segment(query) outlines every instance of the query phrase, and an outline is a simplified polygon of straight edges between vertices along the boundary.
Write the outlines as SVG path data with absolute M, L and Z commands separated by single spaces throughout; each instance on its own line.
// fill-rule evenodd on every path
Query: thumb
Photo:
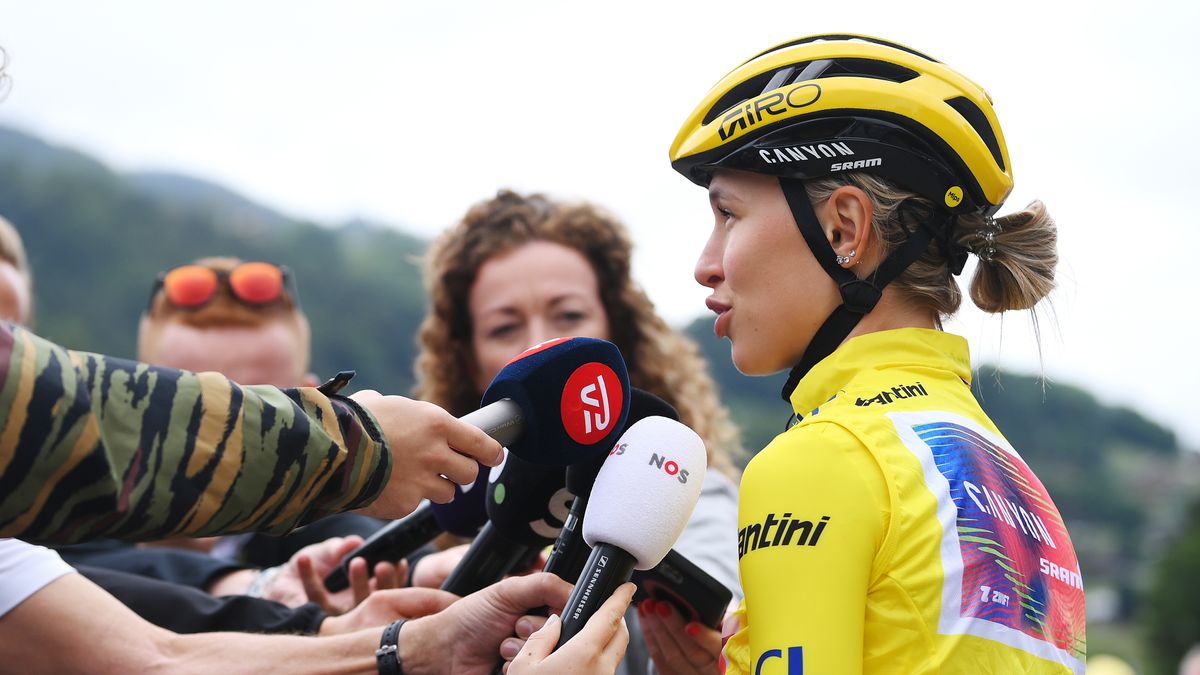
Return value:
M 556 612 L 550 616 L 542 627 L 530 635 L 514 662 L 519 663 L 531 662 L 536 665 L 548 657 L 555 648 L 561 632 L 561 619 Z

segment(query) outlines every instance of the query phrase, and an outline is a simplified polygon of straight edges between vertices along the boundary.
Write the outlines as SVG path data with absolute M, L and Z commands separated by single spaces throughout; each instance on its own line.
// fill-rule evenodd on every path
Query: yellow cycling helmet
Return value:
M 863 35 L 830 34 L 805 37 L 778 45 L 746 61 L 718 82 L 685 121 L 669 150 L 673 168 L 699 185 L 706 185 L 713 168 L 729 168 L 799 179 L 809 179 L 847 171 L 862 171 L 881 176 L 957 214 L 976 212 L 993 215 L 1011 191 L 1013 182 L 1006 146 L 988 94 L 971 80 L 930 57 L 902 45 Z

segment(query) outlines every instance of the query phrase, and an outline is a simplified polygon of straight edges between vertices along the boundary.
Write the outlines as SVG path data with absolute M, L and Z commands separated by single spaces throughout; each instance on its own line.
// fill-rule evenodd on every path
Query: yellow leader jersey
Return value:
M 741 481 L 739 513 L 739 565 L 745 599 L 728 623 L 722 672 L 753 675 L 850 675 L 856 673 L 1084 673 L 1085 648 L 1084 594 L 1077 558 L 1061 517 L 1040 481 L 982 411 L 969 388 L 970 360 L 964 339 L 935 330 L 901 329 L 866 334 L 850 340 L 806 374 L 790 397 L 801 422 L 776 438 L 750 462 Z

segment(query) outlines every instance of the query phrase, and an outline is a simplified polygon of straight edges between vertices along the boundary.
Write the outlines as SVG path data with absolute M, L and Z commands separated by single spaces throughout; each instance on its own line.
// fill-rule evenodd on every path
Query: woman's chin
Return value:
M 742 374 L 748 376 L 765 376 L 774 374 L 791 366 L 789 364 L 780 364 L 771 359 L 763 358 L 761 351 L 747 348 L 739 349 L 736 343 L 731 348 L 731 358 L 734 366 Z

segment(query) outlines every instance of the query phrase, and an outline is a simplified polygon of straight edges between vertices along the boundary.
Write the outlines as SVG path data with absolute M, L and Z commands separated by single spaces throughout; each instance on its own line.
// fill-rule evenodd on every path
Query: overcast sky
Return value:
M 1127 404 L 1178 431 L 1188 447 L 1200 448 L 1196 317 L 1200 239 L 1192 164 L 1200 152 L 1196 2 L 753 2 L 325 2 L 208 0 L 202 3 L 0 0 L 0 45 L 7 50 L 13 89 L 0 107 L 0 121 L 94 155 L 119 170 L 167 170 L 211 180 L 291 215 L 334 224 L 359 215 L 430 236 L 501 186 L 599 202 L 622 217 L 636 239 L 635 273 L 665 315 L 678 326 L 703 313 L 707 291 L 692 281 L 692 265 L 711 224 L 705 193 L 670 170 L 666 152 L 681 121 L 713 83 L 744 59 L 777 42 L 813 32 L 860 32 L 904 42 L 962 71 L 990 91 L 1007 138 L 1017 185 L 1002 214 L 1040 197 L 1060 224 L 1060 286 L 1041 322 L 1041 356 L 1026 312 L 989 318 L 972 309 L 948 327 L 970 339 L 975 362 L 989 362 L 1082 385 L 1108 402 Z

